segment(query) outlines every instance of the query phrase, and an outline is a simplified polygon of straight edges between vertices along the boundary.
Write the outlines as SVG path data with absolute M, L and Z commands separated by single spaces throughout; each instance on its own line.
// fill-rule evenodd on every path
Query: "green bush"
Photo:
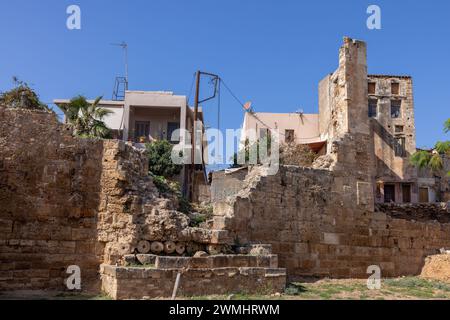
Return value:
M 173 147 L 169 142 L 165 140 L 161 140 L 146 144 L 146 146 L 149 162 L 149 171 L 153 174 L 157 176 L 162 176 L 168 178 L 172 177 L 180 173 L 182 169 L 181 165 L 174 164 L 171 159 L 171 154 Z
M 39 110 L 50 111 L 47 105 L 46 105 L 40 101 L 38 96 L 34 90 L 26 83 L 17 79 L 15 76 L 13 80 L 15 87 L 8 91 L 0 93 L 0 105 L 12 108 L 18 108 L 35 110 Z

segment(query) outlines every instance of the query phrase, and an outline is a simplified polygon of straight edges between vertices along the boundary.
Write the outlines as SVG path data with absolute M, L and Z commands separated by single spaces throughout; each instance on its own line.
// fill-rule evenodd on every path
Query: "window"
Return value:
M 259 138 L 262 139 L 263 139 L 268 136 L 268 129 L 266 128 L 261 128 L 259 131 Z
M 180 128 L 180 124 L 177 122 L 169 122 L 167 125 L 167 140 L 173 143 L 179 142 L 180 141 L 179 132 L 176 132 L 178 133 L 174 135 L 174 132 Z
M 399 100 L 392 100 L 391 103 L 391 118 L 400 118 L 401 116 L 401 101 Z
M 399 85 L 401 84 L 394 82 L 392 83 L 391 84 L 391 94 L 396 95 L 400 94 L 399 93 Z
M 402 191 L 403 203 L 410 203 L 411 201 L 411 185 L 409 184 L 402 184 Z
M 375 99 L 370 99 L 369 102 L 369 107 L 368 116 L 371 118 L 377 117 L 377 107 L 378 101 Z
M 384 199 L 385 203 L 391 203 L 391 202 L 395 203 L 396 199 L 395 194 L 395 185 L 393 184 L 385 184 L 384 187 Z
M 368 85 L 368 93 L 371 94 L 375 94 L 376 92 L 376 83 L 374 82 L 369 82 Z
M 140 142 L 141 139 L 139 138 L 142 138 L 142 140 L 146 140 L 149 138 L 150 132 L 150 122 L 136 121 L 135 124 L 135 137 L 137 140 L 137 142 Z
M 395 133 L 403 133 L 404 131 L 404 126 L 398 125 L 396 125 L 395 128 Z
M 405 140 L 405 138 L 403 137 L 398 137 L 394 139 L 394 146 L 395 156 L 398 157 L 406 157 Z
M 286 143 L 290 143 L 294 142 L 295 138 L 295 134 L 294 130 L 285 130 L 285 141 Z

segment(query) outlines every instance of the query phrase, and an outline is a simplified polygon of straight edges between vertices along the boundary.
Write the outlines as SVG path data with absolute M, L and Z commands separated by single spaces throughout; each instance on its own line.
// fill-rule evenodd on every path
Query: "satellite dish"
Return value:
M 250 111 L 251 110 L 252 102 L 248 101 L 250 102 L 246 102 L 243 107 L 246 111 Z

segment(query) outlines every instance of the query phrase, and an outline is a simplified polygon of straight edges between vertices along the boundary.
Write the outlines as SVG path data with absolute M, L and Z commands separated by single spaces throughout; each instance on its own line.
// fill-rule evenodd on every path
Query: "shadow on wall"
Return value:
M 403 177 L 401 177 L 396 173 L 394 172 L 389 164 L 387 164 L 385 160 L 378 157 L 375 152 L 377 160 L 377 174 L 382 173 L 380 177 L 376 178 L 386 178 L 388 177 L 394 180 L 401 181 L 409 176 L 414 178 L 414 167 L 410 165 L 409 160 L 412 154 L 405 149 L 403 157 L 403 161 L 407 165 L 402 167 Z M 396 148 L 401 148 L 393 135 L 389 132 L 375 119 L 371 119 L 372 130 L 374 134 L 381 138 L 382 141 L 389 147 L 392 154 L 395 158 L 395 152 Z
M 70 265 L 80 266 L 82 290 L 99 291 L 98 269 L 103 257 L 103 245 L 97 242 L 97 211 L 100 201 L 100 182 L 102 171 L 103 141 L 73 138 L 69 129 L 58 122 L 54 114 L 44 112 L 23 110 L 0 107 L 0 196 L 0 263 L 2 267 L 2 277 L 0 277 L 0 290 L 20 290 L 51 289 L 66 290 L 65 279 L 70 275 L 65 272 Z

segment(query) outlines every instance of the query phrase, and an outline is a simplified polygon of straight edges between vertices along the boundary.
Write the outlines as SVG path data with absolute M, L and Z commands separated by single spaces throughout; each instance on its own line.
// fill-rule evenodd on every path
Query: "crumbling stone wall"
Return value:
M 235 196 L 215 207 L 216 224 L 232 231 L 231 236 L 236 243 L 268 243 L 272 245 L 274 254 L 278 254 L 280 267 L 286 267 L 291 278 L 299 276 L 366 277 L 367 266 L 376 265 L 381 267 L 383 276 L 388 277 L 419 274 L 425 257 L 441 248 L 450 246 L 450 225 L 431 221 L 423 222 L 393 218 L 385 213 L 371 211 L 358 204 L 357 182 L 335 175 L 332 171 L 283 166 L 276 176 L 263 176 L 258 172 L 259 179 L 254 180 L 250 172 L 248 186 Z
M 384 277 L 419 274 L 425 257 L 441 248 L 450 246 L 450 225 L 428 220 L 422 221 L 398 219 L 383 212 L 375 212 L 374 206 L 376 157 L 373 134 L 368 115 L 368 98 L 366 54 L 366 47 L 363 42 L 346 38 L 340 50 L 338 70 L 319 84 L 319 110 L 327 113 L 320 117 L 319 123 L 323 137 L 328 140 L 327 154 L 318 158 L 311 169 L 282 165 L 277 175 L 267 175 L 262 168 L 253 168 L 244 181 L 238 181 L 241 190 L 214 204 L 214 227 L 227 229 L 235 243 L 270 243 L 273 248 L 273 253 L 278 254 L 280 267 L 286 267 L 291 278 L 304 275 L 338 277 L 367 277 L 367 268 L 372 265 L 380 265 Z
M 39 111 L 16 110 L 0 107 L 0 290 L 19 289 L 40 289 L 62 287 L 64 278 L 68 276 L 65 272 L 67 267 L 71 265 L 81 266 L 84 288 L 95 286 L 98 278 L 97 273 L 98 265 L 102 262 L 103 245 L 97 242 L 97 225 L 96 212 L 100 199 L 101 162 L 103 150 L 102 141 L 80 140 L 73 138 L 68 128 L 60 125 L 53 114 Z
M 99 268 L 101 263 L 118 264 L 124 255 L 135 252 L 140 241 L 174 242 L 218 245 L 226 241 L 228 232 L 189 227 L 189 218 L 177 210 L 177 199 L 161 197 L 148 174 L 148 161 L 145 155 L 124 142 L 113 140 L 79 139 L 73 137 L 70 129 L 57 121 L 56 116 L 50 113 L 0 107 L 0 290 L 37 289 L 65 289 L 66 267 L 73 265 L 81 267 L 82 290 L 99 290 Z

